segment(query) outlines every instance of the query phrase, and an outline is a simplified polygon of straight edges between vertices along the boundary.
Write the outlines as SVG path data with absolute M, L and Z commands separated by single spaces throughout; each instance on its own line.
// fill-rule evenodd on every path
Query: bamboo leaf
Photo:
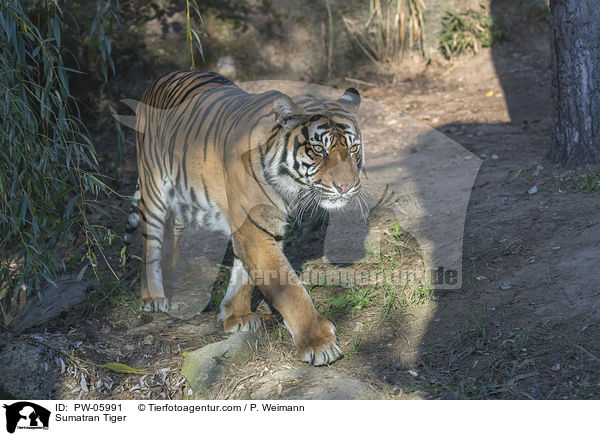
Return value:
M 90 265 L 89 263 L 87 264 L 85 264 L 78 274 L 76 280 L 78 282 L 82 280 L 83 276 L 85 273 L 87 269 Z
M 116 362 L 107 362 L 101 366 L 111 371 L 119 373 L 132 374 L 150 374 L 152 373 L 144 370 L 138 369 L 133 368 L 125 364 Z
M 60 26 L 58 22 L 55 18 L 50 19 L 50 24 L 53 30 L 54 39 L 55 39 L 58 48 L 60 48 L 61 44 L 61 37 Z

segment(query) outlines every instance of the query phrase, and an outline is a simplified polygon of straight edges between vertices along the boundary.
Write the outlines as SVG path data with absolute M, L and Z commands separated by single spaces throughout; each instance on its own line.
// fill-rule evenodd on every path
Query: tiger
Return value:
M 218 318 L 226 332 L 257 331 L 261 324 L 259 316 L 251 310 L 250 301 L 255 285 L 282 316 L 302 361 L 318 366 L 326 365 L 343 357 L 343 352 L 338 343 L 334 325 L 316 310 L 309 295 L 284 254 L 282 242 L 290 214 L 311 207 L 319 207 L 327 211 L 341 211 L 358 201 L 365 154 L 357 118 L 361 98 L 357 89 L 349 88 L 335 101 L 324 100 L 309 94 L 292 98 L 276 90 L 250 95 L 230 80 L 214 72 L 177 71 L 163 75 L 147 88 L 136 111 L 136 142 L 139 196 L 138 211 L 142 234 L 141 299 L 147 310 L 169 311 L 169 304 L 163 285 L 163 273 L 175 270 L 179 256 L 178 241 L 185 227 L 194 226 L 224 233 L 231 238 L 234 256 L 230 281 L 220 306 Z M 167 244 L 165 233 L 172 235 Z

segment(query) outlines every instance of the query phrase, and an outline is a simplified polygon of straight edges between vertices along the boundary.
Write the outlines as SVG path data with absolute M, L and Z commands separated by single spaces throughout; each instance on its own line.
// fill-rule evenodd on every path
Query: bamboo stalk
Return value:
M 334 40 L 334 24 L 333 17 L 331 9 L 330 0 L 325 0 L 327 10 L 328 18 L 328 44 L 327 63 L 327 67 L 328 77 L 332 77 L 333 71 L 333 62 Z
M 193 44 L 191 30 L 190 9 L 190 7 L 189 0 L 186 0 L 186 19 L 187 27 L 186 36 L 189 43 L 191 59 L 192 68 L 196 69 L 195 68 L 195 65 L 193 49 Z
M 423 14 L 424 4 L 423 0 L 369 0 L 369 16 L 365 23 L 358 26 L 353 20 L 343 17 L 343 22 L 352 41 L 376 64 L 381 66 L 399 61 L 406 49 L 417 48 L 423 55 L 424 37 Z

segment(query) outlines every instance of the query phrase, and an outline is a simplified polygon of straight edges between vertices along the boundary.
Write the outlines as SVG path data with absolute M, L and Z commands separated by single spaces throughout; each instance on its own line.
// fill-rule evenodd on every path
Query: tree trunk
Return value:
M 571 167 L 582 164 L 600 164 L 600 5 L 597 0 L 551 0 L 551 44 L 553 76 L 552 95 L 554 110 L 554 141 L 550 155 L 552 160 Z

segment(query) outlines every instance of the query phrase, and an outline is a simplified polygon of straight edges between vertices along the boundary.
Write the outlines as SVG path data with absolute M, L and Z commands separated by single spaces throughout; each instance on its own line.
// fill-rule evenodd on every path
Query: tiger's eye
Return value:
M 357 152 L 359 148 L 359 144 L 355 144 L 349 149 L 350 153 L 355 153 Z
M 324 147 L 320 145 L 313 145 L 315 144 L 311 145 L 311 146 L 314 152 L 318 154 L 323 154 L 324 150 Z

